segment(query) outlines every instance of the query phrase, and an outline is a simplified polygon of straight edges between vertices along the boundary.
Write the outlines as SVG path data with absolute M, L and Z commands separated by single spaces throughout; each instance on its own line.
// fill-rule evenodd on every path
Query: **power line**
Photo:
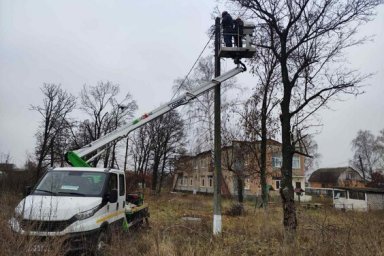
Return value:
M 199 60 L 202 55 L 212 39 L 212 38 L 214 34 L 215 33 L 212 33 L 208 41 L 201 52 L 200 53 L 193 65 L 186 76 L 185 77 L 184 79 L 175 92 L 171 99 L 172 100 L 176 95 L 184 84 L 190 74 Z

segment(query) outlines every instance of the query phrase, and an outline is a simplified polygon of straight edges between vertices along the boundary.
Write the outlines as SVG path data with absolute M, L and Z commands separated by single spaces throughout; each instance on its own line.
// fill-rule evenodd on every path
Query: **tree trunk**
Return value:
M 288 108 L 283 100 L 282 107 L 281 123 L 282 125 L 282 153 L 283 161 L 281 171 L 282 180 L 281 183 L 280 193 L 283 205 L 284 219 L 283 223 L 286 231 L 292 232 L 296 230 L 297 225 L 296 210 L 294 200 L 294 192 L 292 184 L 292 163 L 293 151 L 291 143 L 291 139 L 289 106 L 288 104 Z
M 39 158 L 36 172 L 35 181 L 36 183 L 39 179 L 41 174 L 42 164 L 42 160 L 40 156 Z
M 359 154 L 359 158 L 360 168 L 363 175 L 363 181 L 366 182 L 366 175 L 364 174 L 366 174 L 362 163 L 362 159 L 360 155 Z
M 238 197 L 238 201 L 241 205 L 244 201 L 244 197 L 243 193 L 244 189 L 244 183 L 243 179 L 239 176 L 237 174 L 237 187 Z
M 47 143 L 48 139 L 46 134 L 48 133 L 45 130 L 45 134 L 44 136 L 42 145 L 40 151 L 40 153 L 38 161 L 36 174 L 35 178 L 35 182 L 37 182 L 39 179 L 42 171 L 42 167 L 46 152 L 47 152 Z
M 161 173 L 159 182 L 158 187 L 157 193 L 160 194 L 163 182 L 164 176 L 165 167 L 167 158 L 167 153 L 166 148 L 164 148 L 164 152 L 163 157 Z
M 112 149 L 112 154 L 110 167 L 113 168 L 114 168 L 117 166 L 117 162 L 115 166 L 116 158 L 115 156 L 116 152 L 116 143 L 114 143 Z
M 153 194 L 156 194 L 156 191 L 158 179 L 158 173 L 159 161 L 158 157 L 155 157 L 155 160 L 153 165 L 152 176 L 152 180 L 151 189 Z
M 144 193 L 144 189 L 146 186 L 146 179 L 148 167 L 149 157 L 147 154 L 144 159 L 145 162 L 143 163 L 142 178 L 142 187 Z
M 281 171 L 281 176 L 282 176 L 280 192 L 281 197 L 283 206 L 284 218 L 283 222 L 285 230 L 288 231 L 288 235 L 293 234 L 297 227 L 296 209 L 294 199 L 294 192 L 292 184 L 292 159 L 294 151 L 294 148 L 292 148 L 291 137 L 291 125 L 290 123 L 291 119 L 290 110 L 291 94 L 293 86 L 290 82 L 289 78 L 289 74 L 287 66 L 286 60 L 281 60 L 282 84 L 283 82 L 284 90 L 283 100 L 281 103 L 281 113 L 280 117 L 282 130 L 282 155 L 283 161 Z M 282 48 L 282 56 L 286 52 L 285 46 L 283 43 Z
M 110 149 L 109 148 L 105 151 L 104 164 L 104 168 L 108 168 L 109 157 L 110 153 Z
M 51 138 L 50 147 L 50 153 L 51 157 L 50 162 L 50 167 L 53 167 L 54 165 L 54 137 Z
M 260 174 L 261 190 L 262 188 L 261 194 L 262 198 L 263 208 L 266 209 L 268 205 L 268 197 L 269 189 L 267 183 L 267 172 L 266 168 L 267 154 L 267 129 L 266 125 L 267 119 L 267 103 L 268 91 L 268 87 L 266 87 L 264 91 L 262 106 L 261 123 L 261 149 L 260 170 Z

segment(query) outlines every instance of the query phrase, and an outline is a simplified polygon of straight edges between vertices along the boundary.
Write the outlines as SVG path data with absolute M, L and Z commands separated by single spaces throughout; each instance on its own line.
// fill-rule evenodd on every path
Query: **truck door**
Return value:
M 114 189 L 118 191 L 118 178 L 117 174 L 113 173 L 110 173 L 110 175 L 108 183 L 108 189 L 107 193 L 112 193 L 110 192 Z M 115 212 L 117 210 L 118 202 L 118 201 L 114 203 L 112 203 L 108 202 L 107 211 L 108 212 Z
M 126 186 L 125 185 L 125 178 L 123 174 L 119 174 L 119 182 L 118 205 L 118 210 L 123 209 L 124 209 L 125 205 L 126 198 L 125 195 L 126 195 L 125 190 Z

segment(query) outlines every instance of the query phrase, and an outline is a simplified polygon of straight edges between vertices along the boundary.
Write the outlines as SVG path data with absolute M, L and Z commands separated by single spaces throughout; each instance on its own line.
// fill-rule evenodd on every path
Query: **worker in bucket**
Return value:
M 225 10 L 222 14 L 222 25 L 224 41 L 226 47 L 232 47 L 232 43 L 233 25 L 234 25 L 233 20 L 230 14 L 226 11 Z
M 242 42 L 243 32 L 244 22 L 238 17 L 234 22 L 234 42 L 236 47 L 242 47 Z

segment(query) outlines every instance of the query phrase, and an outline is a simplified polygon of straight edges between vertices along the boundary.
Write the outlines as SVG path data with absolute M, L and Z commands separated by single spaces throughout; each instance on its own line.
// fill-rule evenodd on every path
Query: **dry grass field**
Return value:
M 246 202 L 246 215 L 239 217 L 223 216 L 223 233 L 216 237 L 212 237 L 212 197 L 197 195 L 168 194 L 157 197 L 146 197 L 150 207 L 150 227 L 126 232 L 115 233 L 111 244 L 107 249 L 106 255 L 271 255 L 384 255 L 384 212 L 342 212 L 326 207 L 319 209 L 305 209 L 298 206 L 298 213 L 299 227 L 294 241 L 290 243 L 285 242 L 282 226 L 282 211 L 279 204 L 272 204 L 267 211 L 255 208 L 253 202 Z M 20 197 L 4 192 L 0 197 L 1 208 L 0 215 L 0 255 L 29 255 L 35 241 L 14 235 L 8 228 L 7 222 L 13 212 L 15 206 Z M 49 242 L 59 244 L 51 250 L 37 255 L 61 255 L 60 245 L 61 240 Z M 231 207 L 231 200 L 223 200 L 223 213 Z M 200 221 L 182 220 L 186 217 L 200 217 Z

